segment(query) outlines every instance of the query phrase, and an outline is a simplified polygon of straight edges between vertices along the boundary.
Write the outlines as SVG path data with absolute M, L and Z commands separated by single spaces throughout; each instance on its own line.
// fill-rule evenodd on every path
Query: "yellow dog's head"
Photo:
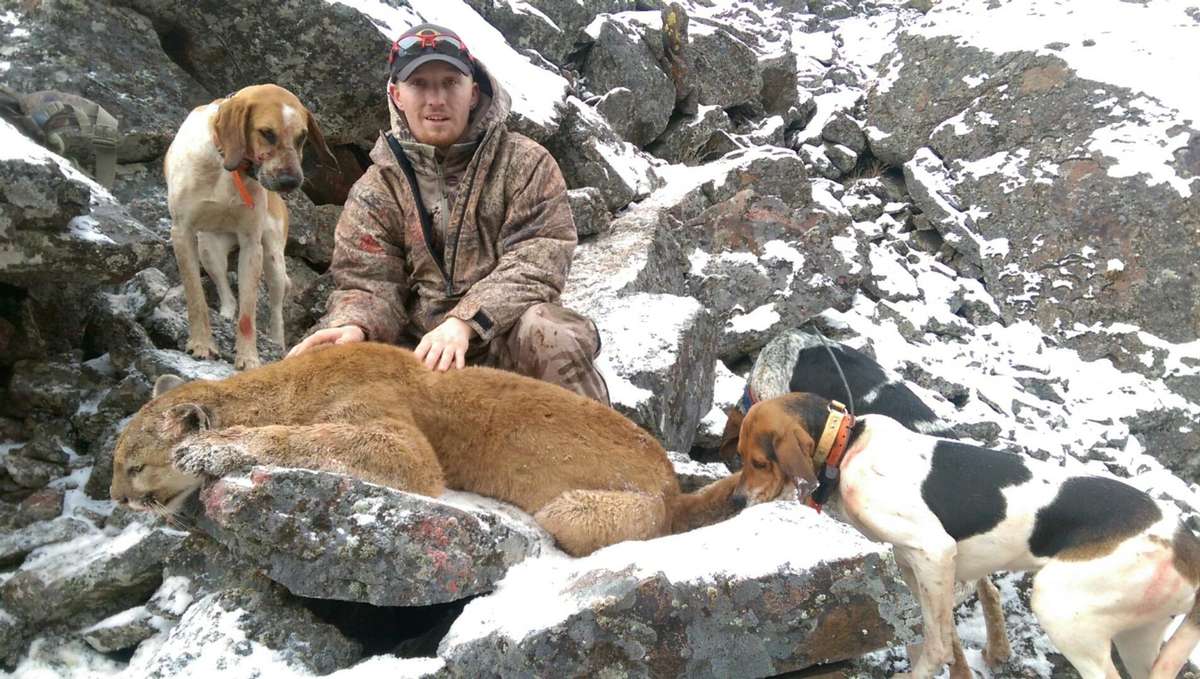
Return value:
M 243 88 L 220 104 L 212 126 L 213 142 L 222 154 L 224 169 L 228 171 L 242 169 L 269 190 L 287 192 L 296 189 L 303 181 L 302 159 L 305 142 L 311 142 L 324 165 L 335 168 L 337 164 L 314 117 L 290 91 L 273 84 L 264 84 Z

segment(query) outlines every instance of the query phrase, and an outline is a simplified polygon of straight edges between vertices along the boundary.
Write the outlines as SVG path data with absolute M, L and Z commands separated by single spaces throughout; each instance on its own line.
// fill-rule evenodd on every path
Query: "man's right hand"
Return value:
M 338 327 L 319 330 L 315 332 L 296 345 L 290 350 L 285 358 L 290 358 L 301 354 L 319 345 L 328 344 L 338 345 L 366 341 L 365 332 L 361 327 L 354 325 L 347 325 Z

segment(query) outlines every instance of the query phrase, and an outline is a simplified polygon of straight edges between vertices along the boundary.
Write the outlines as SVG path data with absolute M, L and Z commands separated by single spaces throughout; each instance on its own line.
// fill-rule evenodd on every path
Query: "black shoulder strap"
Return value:
M 413 195 L 421 224 L 425 242 L 430 248 L 439 264 L 444 260 L 444 254 L 441 249 L 434 246 L 432 219 L 422 200 L 414 168 L 400 144 L 391 133 L 387 132 L 385 136 L 391 150 L 403 172 L 408 182 Z

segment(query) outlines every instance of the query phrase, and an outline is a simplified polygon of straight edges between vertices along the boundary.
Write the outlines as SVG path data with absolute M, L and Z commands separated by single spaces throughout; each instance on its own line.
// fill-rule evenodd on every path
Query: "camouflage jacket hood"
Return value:
M 460 143 L 477 144 L 449 212 L 442 261 L 433 254 L 423 231 L 412 189 L 382 133 L 370 154 L 374 163 L 352 188 L 337 225 L 331 271 L 336 287 L 330 298 L 322 328 L 351 324 L 362 327 L 370 340 L 383 342 L 414 341 L 450 316 L 464 320 L 476 331 L 478 344 L 507 331 L 526 308 L 539 302 L 557 302 L 567 275 L 577 238 L 563 178 L 556 162 L 541 145 L 505 127 L 511 100 L 499 82 L 479 63 L 480 100 Z M 388 98 L 393 133 L 404 146 L 417 145 L 403 117 Z

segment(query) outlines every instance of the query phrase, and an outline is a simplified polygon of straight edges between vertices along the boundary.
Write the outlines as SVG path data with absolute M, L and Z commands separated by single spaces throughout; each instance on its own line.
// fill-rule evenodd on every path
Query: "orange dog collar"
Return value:
M 837 401 L 831 401 L 825 426 L 814 453 L 814 466 L 818 468 L 819 486 L 806 498 L 805 503 L 819 512 L 821 507 L 837 484 L 840 464 L 847 448 L 848 439 L 855 422 L 855 417 L 847 411 L 845 405 Z
M 249 208 L 253 209 L 255 206 L 253 199 L 244 182 L 243 175 L 243 169 L 240 167 L 232 172 L 232 176 L 233 182 L 241 197 L 244 204 Z

